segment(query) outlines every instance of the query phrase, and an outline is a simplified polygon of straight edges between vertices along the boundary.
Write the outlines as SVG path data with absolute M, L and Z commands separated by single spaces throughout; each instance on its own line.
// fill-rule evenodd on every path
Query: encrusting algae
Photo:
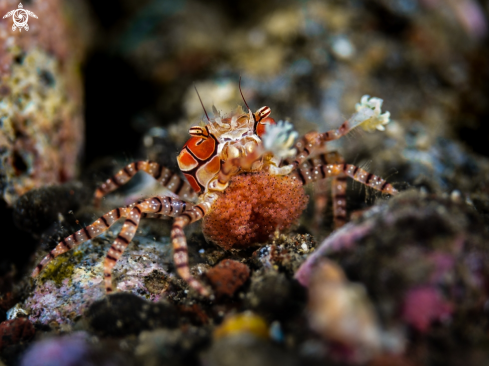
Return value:
M 53 281 L 57 286 L 61 286 L 65 279 L 69 279 L 68 285 L 72 285 L 72 277 L 76 267 L 76 265 L 82 260 L 84 253 L 80 250 L 74 252 L 72 256 L 67 256 L 59 258 L 59 260 L 51 263 L 46 267 L 46 269 L 40 277 L 41 284 L 47 281 Z

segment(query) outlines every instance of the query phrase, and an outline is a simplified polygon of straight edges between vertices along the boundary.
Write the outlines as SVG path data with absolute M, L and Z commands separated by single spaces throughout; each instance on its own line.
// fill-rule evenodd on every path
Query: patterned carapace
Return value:
M 216 178 L 221 168 L 221 161 L 247 156 L 247 152 L 253 151 L 261 142 L 260 138 L 265 132 L 266 125 L 275 124 L 274 120 L 269 117 L 271 110 L 266 105 L 253 114 L 244 113 L 240 107 L 233 116 L 225 118 L 218 117 L 202 127 L 196 126 L 190 128 L 189 133 L 192 137 L 187 141 L 177 159 L 179 167 L 190 184 L 196 192 L 204 192 L 208 187 L 211 181 Z M 223 190 L 225 187 L 214 184 L 213 190 Z
M 99 205 L 102 197 L 130 180 L 140 170 L 152 176 L 172 193 L 166 196 L 155 196 L 124 207 L 113 209 L 90 225 L 65 238 L 43 258 L 31 274 L 35 278 L 45 266 L 57 256 L 104 232 L 120 218 L 125 218 L 123 227 L 109 250 L 104 263 L 104 279 L 107 293 L 112 292 L 112 269 L 136 233 L 141 218 L 174 217 L 171 235 L 176 271 L 190 286 L 205 297 L 211 293 L 203 284 L 192 276 L 188 264 L 187 244 L 183 228 L 191 223 L 201 219 L 213 210 L 213 204 L 218 204 L 223 191 L 227 189 L 234 189 L 232 185 L 228 187 L 230 180 L 240 174 L 252 174 L 256 173 L 287 177 L 303 185 L 326 178 L 332 178 L 333 210 L 336 228 L 346 222 L 346 179 L 349 177 L 367 186 L 386 194 L 394 195 L 398 192 L 392 185 L 381 178 L 353 165 L 344 163 L 343 158 L 336 152 L 323 153 L 326 142 L 340 138 L 358 126 L 366 130 L 382 129 L 389 119 L 389 113 L 380 114 L 381 99 L 365 96 L 357 107 L 357 112 L 337 129 L 323 133 L 311 132 L 294 143 L 295 133 L 290 124 L 281 122 L 277 123 L 270 117 L 270 108 L 262 107 L 256 113 L 246 112 L 240 107 L 229 116 L 222 117 L 215 111 L 215 117 L 202 126 L 191 127 L 189 131 L 191 137 L 184 146 L 177 159 L 179 166 L 187 181 L 156 162 L 140 161 L 129 164 L 101 185 L 95 192 L 95 205 Z

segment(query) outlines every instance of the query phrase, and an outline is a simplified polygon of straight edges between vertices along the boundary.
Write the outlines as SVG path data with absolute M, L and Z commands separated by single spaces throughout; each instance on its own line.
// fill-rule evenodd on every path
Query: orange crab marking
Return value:
M 217 144 L 214 138 L 191 137 L 184 146 L 187 150 L 200 160 L 205 161 L 211 157 L 215 152 L 216 146 Z
M 195 168 L 199 165 L 199 162 L 185 149 L 183 149 L 177 158 L 178 160 L 178 164 L 181 170 L 184 171 L 189 171 Z
M 194 191 L 198 193 L 199 192 L 201 191 L 201 187 L 197 181 L 194 177 L 194 176 L 190 174 L 185 174 L 185 173 L 183 174 L 191 186 Z
M 260 137 L 262 137 L 266 130 L 266 126 L 269 125 L 275 125 L 276 123 L 274 119 L 270 117 L 267 117 L 262 120 L 259 121 L 256 127 L 256 134 Z
M 187 172 L 184 175 L 193 189 L 197 192 L 205 190 L 209 182 L 219 173 L 220 167 L 220 160 L 217 154 L 217 147 L 218 143 L 212 134 L 209 136 L 207 129 L 203 129 L 196 126 L 189 129 L 199 136 L 192 136 L 186 143 L 177 158 L 178 165 L 183 172 Z M 206 133 L 207 137 L 201 137 Z

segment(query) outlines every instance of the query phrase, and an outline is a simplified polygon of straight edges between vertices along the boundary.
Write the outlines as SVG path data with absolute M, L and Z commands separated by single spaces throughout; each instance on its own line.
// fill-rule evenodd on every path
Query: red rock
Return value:
M 18 296 L 14 295 L 12 292 L 8 292 L 5 294 L 0 294 L 0 309 L 6 311 L 13 307 L 18 301 Z
M 180 315 L 181 314 L 187 316 L 193 324 L 200 325 L 208 324 L 209 320 L 209 318 L 205 311 L 202 308 L 202 307 L 197 304 L 193 304 L 192 306 L 187 306 L 183 305 L 179 306 Z
M 15 318 L 17 319 L 9 320 L 5 321 L 0 324 L 0 350 L 1 350 L 8 346 L 32 339 L 35 333 L 35 330 L 33 325 L 28 319 L 24 318 Z
M 250 270 L 246 265 L 234 260 L 225 259 L 216 266 L 210 269 L 206 274 L 215 292 L 218 297 L 227 296 L 232 296 L 247 280 L 250 274 Z

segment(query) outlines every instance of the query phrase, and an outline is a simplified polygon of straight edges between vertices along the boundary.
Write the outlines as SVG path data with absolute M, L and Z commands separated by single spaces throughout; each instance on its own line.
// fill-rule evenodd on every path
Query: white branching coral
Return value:
M 390 121 L 390 112 L 387 111 L 382 114 L 381 108 L 383 101 L 382 99 L 374 97 L 370 98 L 370 95 L 364 95 L 361 99 L 360 103 L 357 103 L 355 107 L 357 112 L 349 120 L 351 128 L 361 127 L 366 131 L 371 132 L 376 129 L 382 131 L 386 130 L 384 126 Z
M 282 159 L 289 157 L 295 156 L 296 150 L 293 146 L 295 141 L 299 134 L 294 130 L 293 125 L 288 122 L 280 121 L 276 125 L 270 124 L 266 126 L 266 131 L 262 138 L 263 147 L 268 151 L 272 152 L 275 157 Z

